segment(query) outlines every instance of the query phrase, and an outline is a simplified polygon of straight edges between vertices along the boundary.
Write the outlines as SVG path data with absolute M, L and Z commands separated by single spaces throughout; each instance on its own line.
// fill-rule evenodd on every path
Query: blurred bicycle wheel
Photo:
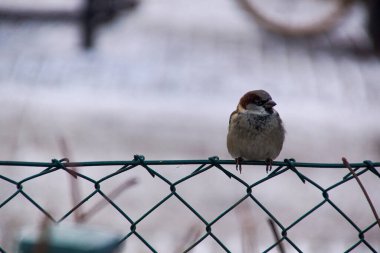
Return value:
M 351 0 L 333 0 L 329 1 L 325 0 L 269 0 L 265 1 L 257 0 L 237 0 L 239 3 L 255 21 L 268 30 L 279 34 L 291 36 L 303 36 L 314 35 L 327 32 L 335 26 L 350 7 L 353 1 Z

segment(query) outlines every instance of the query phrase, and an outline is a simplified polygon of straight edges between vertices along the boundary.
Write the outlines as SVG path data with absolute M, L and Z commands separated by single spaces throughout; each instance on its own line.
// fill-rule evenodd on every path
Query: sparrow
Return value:
M 231 113 L 229 121 L 229 125 L 227 137 L 227 147 L 229 154 L 236 160 L 236 170 L 242 171 L 241 162 L 244 160 L 265 160 L 267 163 L 266 171 L 271 170 L 272 161 L 278 156 L 282 149 L 285 137 L 285 129 L 278 112 L 273 108 L 276 104 L 272 99 L 269 93 L 263 90 L 254 90 L 248 92 L 242 96 L 236 110 Z

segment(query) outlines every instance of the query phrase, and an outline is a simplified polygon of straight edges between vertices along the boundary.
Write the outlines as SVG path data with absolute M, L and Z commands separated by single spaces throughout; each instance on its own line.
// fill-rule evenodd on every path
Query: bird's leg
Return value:
M 242 165 L 241 164 L 243 160 L 242 157 L 237 157 L 239 158 L 235 158 L 236 166 L 236 170 L 240 170 L 239 171 L 241 175 L 242 168 Z
M 265 160 L 266 164 L 266 171 L 267 173 L 272 170 L 272 166 L 273 160 L 269 158 Z

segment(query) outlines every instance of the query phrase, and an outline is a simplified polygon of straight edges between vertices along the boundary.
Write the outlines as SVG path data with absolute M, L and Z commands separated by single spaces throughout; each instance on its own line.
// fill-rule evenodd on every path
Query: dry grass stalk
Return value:
M 43 219 L 40 224 L 39 228 L 40 232 L 37 243 L 36 244 L 33 250 L 33 253 L 44 253 L 48 252 L 49 248 L 49 240 L 50 234 L 49 230 L 50 222 L 49 218 L 46 216 L 44 216 Z
M 74 178 L 70 177 L 69 180 L 70 181 L 71 197 L 73 206 L 75 206 L 82 200 L 81 193 L 79 186 L 79 182 L 78 180 L 74 180 Z M 59 146 L 64 157 L 70 157 L 70 150 L 66 141 L 63 137 L 59 139 Z M 75 222 L 79 222 L 82 215 L 82 213 L 79 206 L 73 213 Z M 72 167 L 71 170 L 75 173 L 78 171 L 76 167 Z
M 104 199 L 102 199 L 99 201 L 86 212 L 81 213 L 81 214 L 78 218 L 78 222 L 84 222 L 107 205 L 109 203 Z M 113 200 L 117 197 L 123 192 L 129 188 L 137 184 L 138 182 L 136 178 L 132 178 L 127 180 L 112 191 L 111 192 L 111 193 L 107 195 L 109 199 Z
M 184 252 L 188 246 L 196 242 L 196 241 L 201 235 L 202 229 L 199 225 L 193 224 L 193 225 L 189 227 L 182 239 L 178 245 L 175 249 L 174 252 Z
M 281 253 L 285 253 L 285 249 L 282 242 L 279 242 L 280 241 L 280 239 L 281 239 L 279 234 L 276 228 L 275 222 L 271 219 L 268 219 L 268 222 L 270 226 L 276 241 L 277 243 L 278 241 L 279 243 L 278 246 L 279 250 Z
M 86 221 L 87 219 L 106 206 L 108 202 L 106 200 L 102 199 L 86 212 L 81 211 L 79 206 L 73 213 L 75 222 L 77 223 Z M 129 179 L 112 191 L 108 196 L 110 199 L 114 199 L 124 191 L 133 185 L 137 184 L 137 178 L 133 178 Z M 77 205 L 82 199 L 78 181 L 70 178 L 71 193 L 73 206 Z M 65 157 L 70 157 L 70 150 L 65 139 L 66 138 L 60 138 L 59 143 L 60 148 L 62 153 Z M 76 173 L 79 170 L 75 167 L 70 168 Z
M 374 215 L 376 219 L 377 223 L 380 229 L 380 220 L 377 212 L 367 192 L 359 178 L 356 174 L 354 170 L 353 170 L 351 166 L 345 157 L 342 158 L 343 163 L 349 170 L 353 176 L 356 180 L 364 194 L 367 200 Z
M 237 217 L 240 222 L 241 234 L 242 252 L 245 253 L 258 252 L 258 248 L 255 242 L 256 234 L 257 229 L 252 215 L 252 211 L 248 203 L 249 202 L 244 201 L 235 209 L 237 213 Z

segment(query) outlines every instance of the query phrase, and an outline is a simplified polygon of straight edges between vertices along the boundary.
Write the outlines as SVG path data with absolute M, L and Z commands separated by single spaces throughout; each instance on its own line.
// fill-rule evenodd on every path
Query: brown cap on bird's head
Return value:
M 245 94 L 240 100 L 239 104 L 245 109 L 246 109 L 248 104 L 254 104 L 256 105 L 265 107 L 266 109 L 270 109 L 277 104 L 272 100 L 272 99 L 268 92 L 267 92 L 263 90 L 253 90 L 255 91 L 250 91 Z

